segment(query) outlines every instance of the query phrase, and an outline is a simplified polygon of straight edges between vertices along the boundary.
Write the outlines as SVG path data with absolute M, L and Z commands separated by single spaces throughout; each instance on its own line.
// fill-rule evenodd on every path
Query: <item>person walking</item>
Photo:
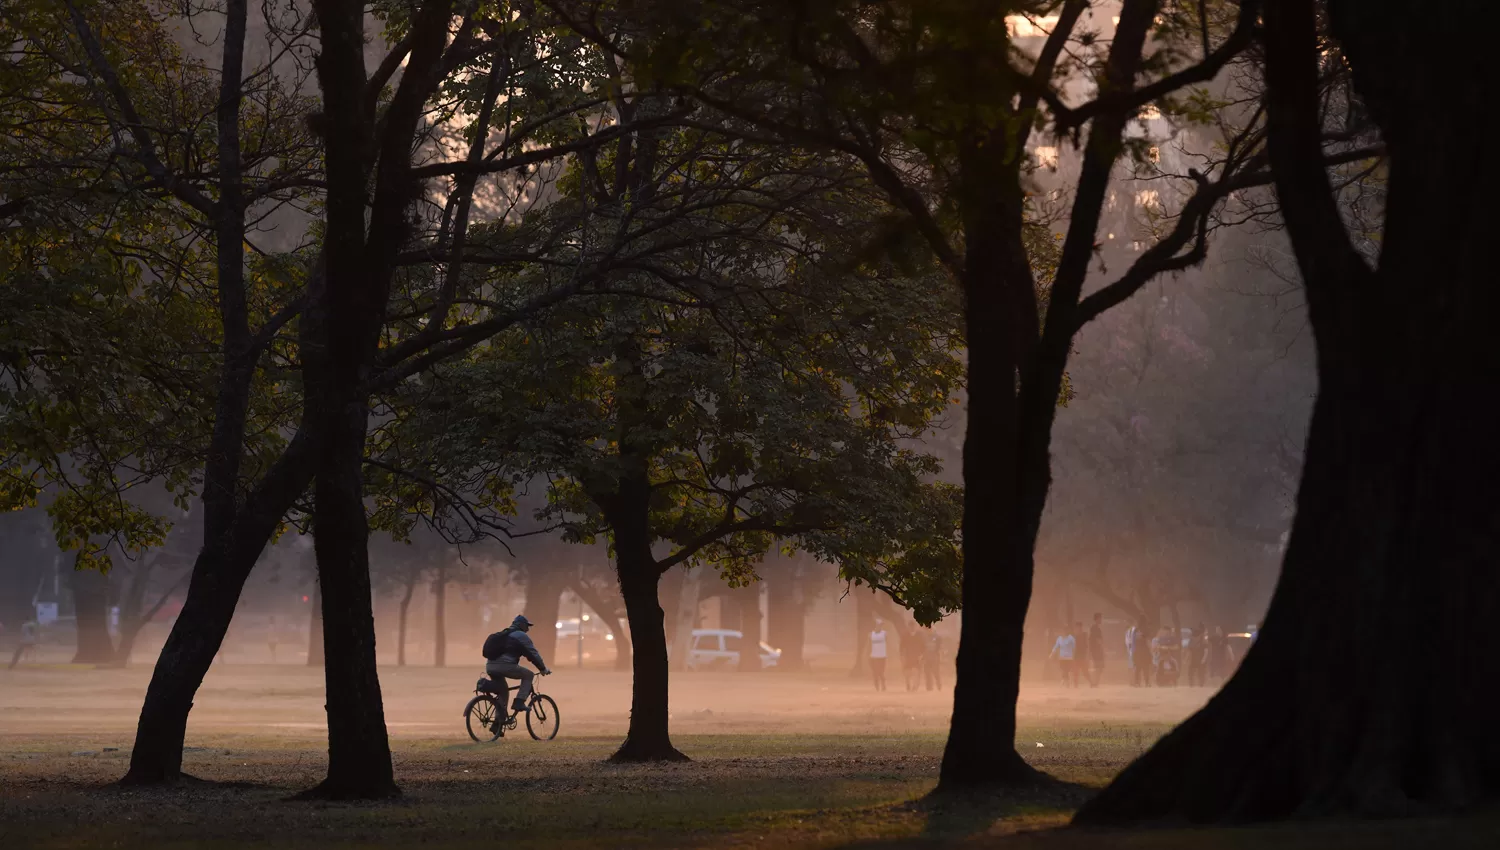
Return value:
M 1077 646 L 1077 640 L 1074 634 L 1066 632 L 1057 638 L 1049 655 L 1049 659 L 1056 658 L 1064 686 L 1077 687 L 1077 673 L 1074 663 Z
M 1188 683 L 1190 687 L 1202 686 L 1206 685 L 1208 663 L 1208 637 L 1205 624 L 1200 623 L 1192 629 L 1187 648 L 1187 669 Z
M 874 686 L 877 691 L 886 691 L 885 669 L 888 653 L 888 643 L 887 634 L 882 620 L 877 617 L 874 622 L 874 628 L 870 634 L 869 661 Z
M 28 660 L 34 659 L 36 651 L 38 624 L 35 620 L 22 623 L 20 631 L 20 640 L 7 669 L 14 669 L 23 659 Z
M 1102 614 L 1095 612 L 1093 616 L 1093 621 L 1088 632 L 1088 657 L 1090 664 L 1089 679 L 1091 687 L 1098 687 L 1105 665 L 1105 647 L 1102 626 Z
M 904 682 L 907 692 L 917 691 L 921 684 L 923 663 L 924 643 L 915 627 L 912 631 L 900 633 L 900 649 Z
M 1234 654 L 1233 649 L 1221 626 L 1216 626 L 1212 636 L 1207 640 L 1207 675 L 1215 682 L 1222 682 L 1228 675 L 1233 664 Z
M 941 667 L 941 638 L 936 632 L 929 628 L 923 658 L 923 664 L 924 678 L 926 690 L 942 690 L 940 677 Z
M 1148 687 L 1152 685 L 1154 672 L 1151 655 L 1150 640 L 1146 635 L 1145 623 L 1139 623 L 1132 629 L 1133 637 L 1130 646 L 1132 665 L 1132 686 L 1143 686 Z

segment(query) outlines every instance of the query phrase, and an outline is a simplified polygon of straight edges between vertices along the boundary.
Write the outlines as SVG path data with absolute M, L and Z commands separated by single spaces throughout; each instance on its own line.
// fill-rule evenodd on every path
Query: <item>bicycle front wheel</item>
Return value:
M 528 731 L 535 740 L 550 740 L 556 737 L 560 727 L 560 715 L 555 701 L 550 697 L 543 695 L 536 695 L 530 704 L 526 719 Z
M 482 694 L 473 698 L 467 705 L 464 712 L 465 724 L 471 739 L 477 742 L 490 742 L 499 738 L 503 730 L 504 716 L 503 706 L 499 705 L 490 695 Z

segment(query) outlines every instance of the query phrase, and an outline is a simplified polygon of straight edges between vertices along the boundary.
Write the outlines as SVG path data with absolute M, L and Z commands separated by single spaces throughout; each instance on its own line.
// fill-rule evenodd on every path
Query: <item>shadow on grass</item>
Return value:
M 841 846 L 849 848 L 870 848 L 908 846 L 941 846 L 969 841 L 980 836 L 1055 829 L 1065 826 L 1073 813 L 1084 801 L 1097 792 L 1096 787 L 1054 779 L 1028 787 L 1004 787 L 931 794 L 917 800 L 895 806 L 893 810 L 925 818 L 918 836 L 855 841 Z

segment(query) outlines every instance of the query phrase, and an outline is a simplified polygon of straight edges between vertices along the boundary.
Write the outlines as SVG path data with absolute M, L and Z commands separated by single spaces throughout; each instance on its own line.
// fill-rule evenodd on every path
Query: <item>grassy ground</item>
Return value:
M 980 801 L 938 810 L 913 803 L 933 786 L 942 742 L 935 734 L 895 736 L 683 736 L 678 743 L 696 756 L 691 764 L 646 767 L 603 765 L 615 739 L 508 740 L 489 745 L 421 741 L 398 746 L 396 755 L 405 793 L 401 800 L 378 804 L 287 803 L 286 796 L 320 778 L 322 758 L 279 739 L 239 738 L 187 753 L 188 768 L 209 783 L 163 792 L 126 791 L 108 784 L 122 773 L 126 757 L 119 751 L 63 755 L 50 737 L 16 741 L 0 762 L 0 848 L 88 848 L 393 847 L 461 848 L 508 842 L 559 848 L 808 846 L 813 847 L 984 846 L 1011 848 L 1185 848 L 1500 847 L 1500 818 L 1451 822 L 1413 821 L 1205 831 L 1089 832 L 1062 828 L 1079 797 L 1068 791 L 1037 799 Z M 1159 727 L 1099 727 L 1095 729 L 1027 729 L 1023 737 L 1045 745 L 1027 750 L 1039 767 L 1084 786 L 1100 785 L 1161 731 Z
M 572 848 L 993 846 L 1018 850 L 1093 850 L 1097 848 L 1234 848 L 1276 850 L 1311 848 L 1500 847 L 1500 818 L 1351 824 L 1311 824 L 1263 829 L 1088 832 L 1063 828 L 1075 805 L 1206 699 L 1207 689 L 1062 688 L 1042 683 L 1022 689 L 1020 744 L 1033 763 L 1080 789 L 1027 799 L 987 800 L 936 810 L 916 803 L 935 783 L 952 692 L 873 691 L 868 682 L 834 671 L 768 676 L 705 674 L 673 677 L 673 740 L 695 761 L 665 766 L 614 766 L 603 761 L 622 738 L 629 705 L 629 676 L 600 672 L 562 672 L 544 683 L 562 707 L 563 735 L 546 743 L 511 737 L 494 744 L 469 744 L 459 714 L 477 675 L 467 668 L 382 668 L 381 675 L 397 773 L 405 794 L 397 801 L 369 805 L 286 802 L 287 796 L 318 783 L 326 767 L 322 671 L 304 666 L 216 665 L 197 697 L 188 732 L 185 769 L 208 782 L 169 791 L 129 791 L 112 785 L 121 776 L 150 668 L 90 671 L 37 667 L 0 672 L 0 850 L 83 850 L 87 848 L 239 848 L 388 847 L 465 848 L 496 845 Z

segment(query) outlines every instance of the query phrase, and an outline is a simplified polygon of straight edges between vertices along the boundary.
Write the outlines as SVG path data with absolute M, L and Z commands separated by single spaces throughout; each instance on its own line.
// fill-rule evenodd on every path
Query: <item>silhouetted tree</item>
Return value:
M 1295 251 L 1316 346 L 1319 389 L 1310 424 L 1294 523 L 1278 584 L 1258 639 L 1221 693 L 1134 763 L 1076 816 L 1079 822 L 1256 820 L 1341 813 L 1373 816 L 1463 809 L 1500 791 L 1500 740 L 1487 694 L 1500 656 L 1500 574 L 1492 566 L 1500 498 L 1500 454 L 1492 414 L 1475 414 L 1471 394 L 1500 371 L 1489 327 L 1500 306 L 1488 231 L 1500 173 L 1474 160 L 1492 135 L 1491 122 L 1472 110 L 1500 85 L 1495 64 L 1481 51 L 1453 50 L 1432 62 L 1434 46 L 1463 43 L 1463 30 L 1489 11 L 1481 2 L 1448 3 L 1439 14 L 1410 0 L 1328 3 L 1324 30 L 1316 0 L 1288 0 L 1265 6 L 1265 65 L 1269 147 L 1282 216 Z M 1375 263 L 1360 251 L 1319 148 L 1330 130 L 1346 137 L 1370 130 L 1358 125 L 1328 127 L 1326 80 L 1339 78 L 1347 67 L 1359 113 L 1372 118 L 1388 151 L 1386 214 Z

